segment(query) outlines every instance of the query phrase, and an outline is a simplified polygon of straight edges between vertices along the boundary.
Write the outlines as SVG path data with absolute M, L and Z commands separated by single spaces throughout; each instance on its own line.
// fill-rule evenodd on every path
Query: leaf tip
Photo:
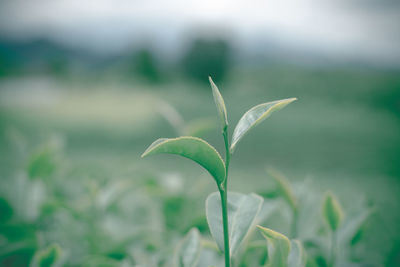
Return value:
M 283 234 L 268 228 L 257 225 L 257 226 L 264 236 L 268 238 L 276 239 L 280 239 L 285 240 L 285 241 L 290 243 L 289 239 Z
M 148 155 L 153 148 L 153 145 L 151 145 L 141 154 L 141 158 L 145 158 L 147 155 L 148 157 Z
M 167 138 L 160 138 L 155 141 L 145 150 L 141 156 L 141 158 L 143 158 L 149 155 L 151 151 L 153 151 L 155 147 L 168 140 Z
M 344 212 L 340 203 L 335 194 L 330 191 L 326 191 L 324 195 L 323 206 L 323 214 L 327 223 L 333 231 L 337 230 L 338 227 L 342 224 L 344 217 Z
M 285 102 L 285 100 L 283 100 L 285 104 L 285 106 L 293 102 L 298 100 L 298 98 L 297 97 L 293 97 L 291 98 L 287 98 Z

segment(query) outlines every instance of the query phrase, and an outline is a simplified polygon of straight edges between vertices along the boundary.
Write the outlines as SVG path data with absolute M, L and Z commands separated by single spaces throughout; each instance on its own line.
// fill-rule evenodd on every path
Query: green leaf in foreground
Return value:
M 231 144 L 231 152 L 233 152 L 237 144 L 243 137 L 246 133 L 264 120 L 270 116 L 272 112 L 276 111 L 281 109 L 290 103 L 296 100 L 296 98 L 289 98 L 287 99 L 279 100 L 261 104 L 254 107 L 247 111 L 241 118 L 235 128 L 233 134 Z
M 329 192 L 328 191 L 325 195 L 323 202 L 323 206 L 322 210 L 323 216 L 326 221 L 331 229 L 332 230 L 334 231 L 338 229 L 343 220 L 344 214 L 342 209 L 336 197 L 333 193 Z
M 225 165 L 221 157 L 214 147 L 213 147 L 205 141 L 199 138 L 193 137 L 180 137 L 178 138 L 171 138 L 173 139 L 163 138 L 159 139 L 152 143 L 142 155 L 143 158 L 149 155 L 164 154 L 162 153 L 170 154 L 174 154 L 182 156 L 190 159 L 196 162 L 207 170 L 214 178 L 219 186 L 225 178 Z
M 59 261 L 61 257 L 62 250 L 61 249 L 57 244 L 54 244 L 46 248 L 35 253 L 35 254 L 32 261 L 30 266 L 33 267 L 47 267 L 56 266 L 56 265 Z
M 177 249 L 176 258 L 176 266 L 181 267 L 195 267 L 199 259 L 201 250 L 200 239 L 200 235 L 199 231 L 195 228 L 192 228 L 190 231 L 184 238 L 180 244 Z
M 289 253 L 291 249 L 291 245 L 289 239 L 284 235 L 267 228 L 259 226 L 257 226 L 267 241 L 268 251 L 268 261 L 266 267 L 288 267 L 288 259 Z
M 261 197 L 253 193 L 248 195 L 232 192 L 228 192 L 228 214 L 230 250 L 231 254 L 234 254 L 245 237 L 255 220 L 255 219 L 261 208 L 263 201 Z M 207 219 L 211 233 L 221 251 L 224 251 L 224 244 L 223 229 L 221 207 L 220 195 L 218 192 L 214 192 L 207 197 L 206 204 L 206 213 Z
M 218 88 L 213 81 L 211 77 L 209 77 L 209 80 L 212 88 L 213 96 L 215 103 L 217 107 L 218 113 L 221 121 L 222 127 L 222 129 L 224 129 L 228 126 L 227 113 L 225 104 L 221 94 L 220 93 Z

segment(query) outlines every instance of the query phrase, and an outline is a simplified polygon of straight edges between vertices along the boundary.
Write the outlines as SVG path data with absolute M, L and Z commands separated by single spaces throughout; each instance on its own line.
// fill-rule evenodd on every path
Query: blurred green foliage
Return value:
M 160 82 L 161 78 L 161 73 L 159 65 L 160 65 L 156 60 L 156 59 L 153 53 L 148 49 L 143 49 L 135 53 L 132 64 L 133 64 L 133 72 L 131 73 L 135 73 L 141 78 L 145 81 L 154 83 L 156 82 Z
M 232 63 L 231 60 L 231 49 L 227 41 L 215 39 L 204 39 L 197 39 L 192 42 L 183 56 L 181 64 L 183 72 L 190 78 L 194 79 L 201 82 L 207 82 L 208 76 L 212 76 L 215 81 L 218 82 L 222 80 L 227 74 L 230 69 Z
M 53 244 L 46 248 L 42 250 L 37 251 L 32 260 L 31 266 L 34 267 L 48 267 L 57 266 L 57 265 L 60 260 L 61 254 L 62 254 L 61 249 L 58 245 Z
M 59 244 L 64 266 L 124 266 L 128 265 L 171 266 L 175 248 L 192 227 L 198 228 L 202 239 L 201 266 L 218 265 L 220 257 L 210 236 L 205 215 L 204 200 L 214 185 L 202 170 L 183 160 L 160 158 L 141 162 L 138 157 L 148 144 L 162 133 L 167 137 L 177 136 L 177 132 L 155 108 L 160 98 L 177 108 L 188 125 L 194 121 L 216 116 L 208 85 L 203 86 L 187 80 L 152 84 L 135 82 L 118 84 L 106 77 L 68 81 L 51 78 L 51 84 L 19 76 L 15 83 L 0 83 L 0 266 L 29 266 L 35 255 L 55 243 Z M 261 68 L 232 70 L 225 81 L 227 90 L 224 94 L 231 121 L 236 122 L 244 111 L 256 103 L 296 95 L 300 100 L 293 104 L 291 112 L 281 111 L 279 120 L 273 118 L 247 137 L 238 149 L 231 173 L 231 187 L 233 191 L 254 192 L 264 196 L 269 206 L 264 206 L 260 224 L 292 237 L 291 225 L 292 213 L 289 199 L 295 197 L 299 210 L 296 237 L 303 241 L 308 254 L 315 259 L 315 266 L 327 266 L 324 244 L 330 235 L 321 213 L 322 193 L 328 190 L 336 193 L 346 215 L 340 230 L 349 233 L 356 227 L 354 234 L 344 234 L 341 240 L 347 248 L 342 256 L 357 264 L 367 263 L 373 266 L 399 266 L 400 178 L 400 118 L 399 99 L 400 77 L 398 72 L 359 68 L 320 68 L 274 65 L 268 65 Z M 256 266 L 266 263 L 265 242 L 260 234 L 253 234 L 240 266 Z M 276 181 L 254 166 L 263 164 L 274 167 L 286 175 L 292 189 L 287 189 L 287 183 Z M 218 127 L 206 127 L 210 130 L 201 132 L 217 149 L 222 147 Z M 61 144 L 53 146 L 53 132 L 57 138 Z
M 56 168 L 56 164 L 54 156 L 54 150 L 53 152 L 51 148 L 43 148 L 33 154 L 30 159 L 28 164 L 27 171 L 29 177 L 33 179 L 38 178 L 45 179 L 49 178 L 53 175 Z

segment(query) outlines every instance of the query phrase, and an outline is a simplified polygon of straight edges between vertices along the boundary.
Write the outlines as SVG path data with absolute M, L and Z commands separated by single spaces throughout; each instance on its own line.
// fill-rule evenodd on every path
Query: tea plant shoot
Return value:
M 246 195 L 234 192 L 228 192 L 228 175 L 230 160 L 238 144 L 247 133 L 267 118 L 275 111 L 280 110 L 297 99 L 290 98 L 259 104 L 248 110 L 240 119 L 233 131 L 232 138 L 229 139 L 227 110 L 222 95 L 213 80 L 209 77 L 213 96 L 218 112 L 221 132 L 224 140 L 225 150 L 224 161 L 218 151 L 208 143 L 200 138 L 189 136 L 174 138 L 161 138 L 152 143 L 142 155 L 142 157 L 163 153 L 180 155 L 197 163 L 207 170 L 213 178 L 218 188 L 218 192 L 210 194 L 206 201 L 206 213 L 210 231 L 218 246 L 224 254 L 226 267 L 231 267 L 231 258 L 238 249 L 240 244 L 253 224 L 263 202 L 262 198 L 255 194 Z M 261 232 L 271 244 L 268 254 L 270 258 L 268 266 L 287 266 L 292 243 L 283 235 L 266 228 L 260 227 Z M 297 253 L 301 263 L 304 253 Z M 298 249 L 302 246 L 297 243 L 293 246 Z M 190 262 L 189 258 L 180 261 Z

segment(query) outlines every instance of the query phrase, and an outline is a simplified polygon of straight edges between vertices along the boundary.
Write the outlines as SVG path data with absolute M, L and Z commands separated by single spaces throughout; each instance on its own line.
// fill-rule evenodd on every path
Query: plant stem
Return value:
M 336 231 L 332 231 L 331 234 L 331 249 L 330 262 L 329 266 L 334 267 L 336 258 Z
M 219 190 L 221 198 L 222 214 L 223 221 L 224 239 L 224 247 L 225 263 L 225 267 L 230 267 L 230 258 L 229 237 L 228 211 L 227 207 L 228 203 L 227 202 L 228 198 L 227 194 L 228 194 L 227 184 L 228 172 L 231 154 L 230 153 L 228 136 L 227 129 L 227 125 L 223 130 L 223 134 L 226 152 L 225 150 L 225 178 Z
M 227 205 L 227 190 L 220 190 L 221 201 L 222 209 L 223 226 L 224 234 L 224 247 L 225 263 L 225 267 L 230 267 L 230 257 L 229 238 L 228 218 Z
M 225 145 L 225 163 L 226 175 L 224 183 L 225 187 L 227 183 L 228 171 L 230 162 L 230 158 L 231 154 L 229 147 L 229 142 L 227 130 L 227 127 L 226 127 L 223 132 L 224 141 Z M 225 188 L 226 190 L 226 187 Z

